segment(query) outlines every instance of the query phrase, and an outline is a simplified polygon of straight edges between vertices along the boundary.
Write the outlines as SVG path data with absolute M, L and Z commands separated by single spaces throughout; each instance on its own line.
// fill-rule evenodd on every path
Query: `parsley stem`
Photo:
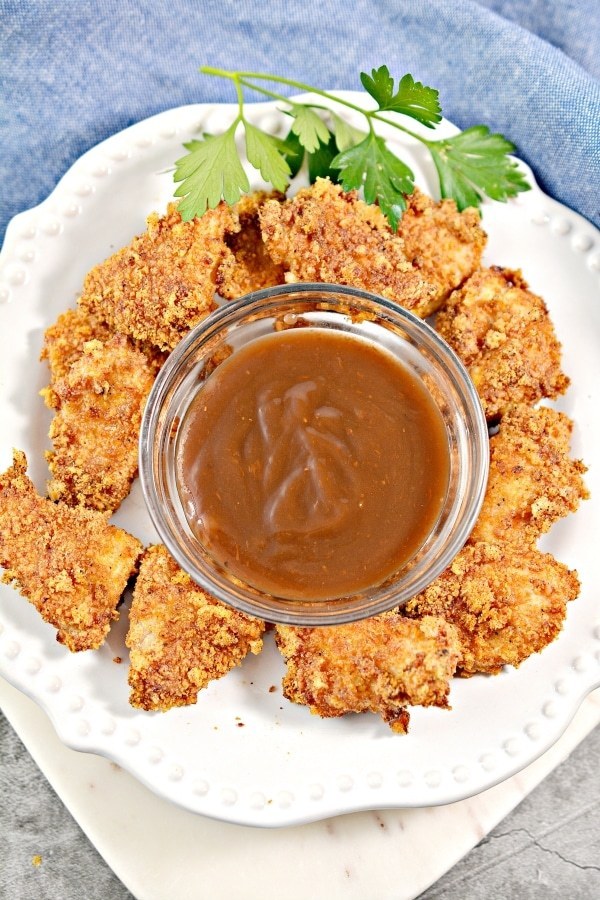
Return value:
M 240 84 L 248 88 L 278 101 L 287 103 L 289 105 L 293 105 L 293 101 L 281 94 L 274 92 L 262 87 L 253 85 L 252 83 L 247 81 L 244 77 L 240 77 Z
M 243 113 L 244 99 L 242 86 L 239 78 L 235 76 L 234 81 L 236 90 L 238 102 L 238 120 L 243 120 Z
M 345 99 L 337 97 L 329 92 L 295 80 L 269 74 L 243 71 L 231 71 L 202 65 L 200 72 L 207 75 L 227 78 L 234 81 L 238 90 L 241 85 L 276 100 L 293 105 L 293 101 L 286 97 L 261 86 L 253 84 L 247 79 L 273 81 L 310 93 L 316 94 L 355 111 L 366 117 L 369 125 L 370 132 L 373 132 L 372 119 L 376 120 L 402 131 L 427 146 L 433 143 L 404 126 L 381 115 L 376 111 L 367 110 Z M 305 104 L 319 108 L 315 104 Z
M 339 103 L 364 115 L 369 115 L 368 111 L 346 100 L 339 99 L 328 92 L 321 89 L 315 88 L 308 84 L 283 77 L 268 74 L 243 71 L 234 72 L 206 66 L 200 67 L 200 72 L 204 74 L 233 79 L 238 76 L 249 87 L 266 95 L 276 97 L 289 103 L 294 102 L 281 95 L 276 95 L 259 86 L 248 84 L 245 79 L 268 81 L 284 84 L 300 90 L 319 95 Z
M 382 116 L 375 111 L 367 113 L 370 119 L 374 118 L 376 120 L 389 125 L 403 132 L 417 140 L 427 145 L 430 143 L 428 140 L 402 125 L 394 121 L 388 119 Z

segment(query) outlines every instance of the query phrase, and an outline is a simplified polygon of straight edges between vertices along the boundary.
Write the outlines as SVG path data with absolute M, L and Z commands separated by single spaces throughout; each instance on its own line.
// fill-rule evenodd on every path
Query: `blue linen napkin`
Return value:
M 248 0 L 31 0 L 0 0 L 0 241 L 10 216 L 43 200 L 70 165 L 92 145 L 142 118 L 182 103 L 232 101 L 231 84 L 199 75 L 199 64 L 276 72 L 326 88 L 359 88 L 358 72 L 386 63 L 395 76 L 409 71 L 418 79 L 439 89 L 445 115 L 461 127 L 483 122 L 511 139 L 546 191 L 600 226 L 598 191 L 600 168 L 600 49 L 599 6 L 596 0 L 467 0 L 321 0 L 267 3 Z

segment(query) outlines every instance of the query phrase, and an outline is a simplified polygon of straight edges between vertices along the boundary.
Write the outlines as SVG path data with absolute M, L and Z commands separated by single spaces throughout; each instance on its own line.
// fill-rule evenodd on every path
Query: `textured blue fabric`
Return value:
M 599 3 L 595 0 L 433 0 L 324 0 L 272 2 L 244 0 L 93 0 L 0 0 L 0 240 L 10 216 L 43 200 L 76 157 L 101 140 L 136 121 L 170 107 L 193 102 L 232 101 L 231 84 L 197 74 L 199 64 L 277 72 L 323 87 L 358 89 L 358 71 L 386 63 L 394 75 L 410 71 L 415 77 L 440 89 L 444 114 L 461 127 L 482 122 L 510 137 L 546 191 L 600 225 L 598 190 L 600 170 L 600 83 L 593 72 L 600 59 Z

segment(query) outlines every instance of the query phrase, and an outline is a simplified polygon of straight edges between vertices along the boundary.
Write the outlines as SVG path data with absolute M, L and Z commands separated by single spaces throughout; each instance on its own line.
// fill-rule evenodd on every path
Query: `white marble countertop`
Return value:
M 445 807 L 352 814 L 300 827 L 264 830 L 230 825 L 196 816 L 157 798 L 116 765 L 98 757 L 77 753 L 62 746 L 44 714 L 29 700 L 0 679 L 0 705 L 24 744 L 4 719 L 0 721 L 0 789 L 4 800 L 0 809 L 0 897 L 23 900 L 124 900 L 133 896 L 138 900 L 253 900 L 285 897 L 289 900 L 411 900 L 417 896 L 450 900 L 497 897 L 586 899 L 600 896 L 600 780 L 597 776 L 600 742 L 600 692 L 596 691 L 583 705 L 565 734 L 550 751 L 518 775 L 472 799 Z M 52 792 L 23 745 L 27 746 L 58 796 Z M 63 802 L 80 825 L 70 819 Z

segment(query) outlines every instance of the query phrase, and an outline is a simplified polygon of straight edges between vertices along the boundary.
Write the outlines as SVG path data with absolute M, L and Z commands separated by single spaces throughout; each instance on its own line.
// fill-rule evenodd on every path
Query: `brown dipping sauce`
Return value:
M 178 488 L 191 529 L 213 558 L 239 578 L 263 592 L 286 598 L 313 601 L 344 596 L 377 585 L 400 568 L 423 544 L 439 516 L 449 481 L 449 453 L 444 421 L 425 387 L 396 357 L 364 339 L 314 327 L 285 331 L 257 339 L 236 352 L 212 373 L 193 399 L 182 424 L 177 451 Z

